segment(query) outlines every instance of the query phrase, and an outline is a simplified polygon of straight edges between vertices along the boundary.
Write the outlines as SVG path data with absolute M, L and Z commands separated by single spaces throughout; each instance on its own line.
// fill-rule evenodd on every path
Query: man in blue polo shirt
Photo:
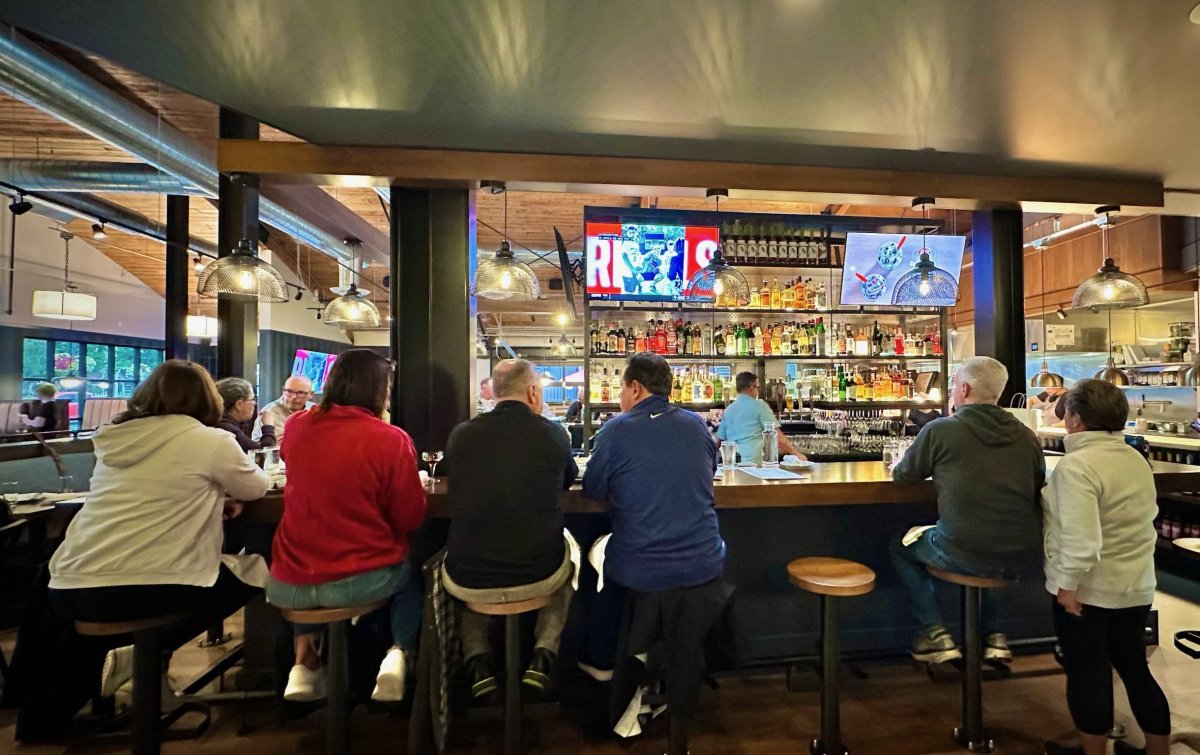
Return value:
M 725 548 L 718 529 L 712 478 L 718 462 L 717 449 L 702 418 L 669 403 L 672 379 L 668 363 L 660 355 L 638 354 L 629 359 L 621 380 L 620 403 L 623 413 L 607 422 L 594 440 L 595 446 L 582 483 L 585 497 L 607 503 L 613 530 L 605 555 L 605 578 L 636 591 L 662 591 L 701 585 L 722 576 Z
M 759 398 L 758 377 L 755 373 L 746 371 L 736 374 L 735 385 L 738 396 L 724 411 L 717 433 L 719 440 L 736 442 L 741 461 L 759 464 L 763 458 L 763 432 L 769 427 L 775 428 L 780 453 L 800 456 L 784 436 L 769 405 Z

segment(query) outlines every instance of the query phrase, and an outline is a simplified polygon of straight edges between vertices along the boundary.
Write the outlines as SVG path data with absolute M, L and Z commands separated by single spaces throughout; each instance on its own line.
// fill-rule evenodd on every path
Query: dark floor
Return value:
M 909 755 L 956 752 L 948 737 L 959 716 L 960 690 L 954 678 L 935 684 L 924 672 L 905 662 L 867 665 L 868 679 L 847 678 L 843 686 L 843 727 L 848 747 L 857 755 Z M 701 709 L 691 726 L 691 753 L 807 753 L 807 741 L 817 731 L 819 716 L 816 677 L 810 673 L 798 678 L 805 691 L 788 692 L 780 672 L 721 678 L 721 690 L 703 692 Z M 985 721 L 996 740 L 998 753 L 1040 754 L 1043 740 L 1066 734 L 1071 729 L 1063 697 L 1063 678 L 1048 654 L 1016 659 L 1013 678 L 988 682 L 984 687 Z M 261 701 L 247 706 L 248 736 L 237 736 L 242 711 L 236 705 L 217 709 L 211 730 L 200 740 L 165 744 L 165 753 L 228 753 L 232 755 L 268 755 L 297 752 L 320 753 L 323 745 L 324 711 L 278 725 L 273 704 Z M 1200 627 L 1200 607 L 1162 594 L 1157 601 L 1164 645 L 1152 651 L 1152 667 L 1169 695 L 1178 741 L 1172 748 L 1176 755 L 1200 754 L 1200 665 L 1167 645 L 1176 629 Z M 665 749 L 665 724 L 655 724 L 640 739 L 623 743 L 597 730 L 585 737 L 590 709 L 578 702 L 588 696 L 584 685 L 561 706 L 540 706 L 530 712 L 542 740 L 533 753 L 660 755 Z M 404 753 L 407 718 L 359 707 L 352 718 L 352 753 Z M 450 753 L 497 753 L 499 709 L 477 709 L 453 723 Z M 85 751 L 77 746 L 16 747 L 12 740 L 14 712 L 0 710 L 0 750 L 34 754 Z M 204 665 L 206 652 L 197 649 L 176 655 L 171 675 L 182 680 Z M 1117 719 L 1129 722 L 1131 741 L 1140 740 L 1120 691 Z M 124 750 L 91 746 L 85 752 L 97 754 Z

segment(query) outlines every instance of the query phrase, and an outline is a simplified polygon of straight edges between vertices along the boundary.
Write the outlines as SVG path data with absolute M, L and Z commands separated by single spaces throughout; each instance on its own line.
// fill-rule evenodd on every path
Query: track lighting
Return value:
M 193 260 L 193 266 L 194 272 L 198 275 L 202 273 L 205 268 L 205 264 L 202 259 L 198 254 Z
M 33 209 L 33 204 L 25 199 L 23 194 L 21 194 L 18 199 L 14 200 L 9 206 L 10 211 L 15 215 L 22 215 Z
M 293 299 L 298 302 L 302 300 L 303 289 L 297 287 L 296 293 Z
M 1066 320 L 1068 315 L 1060 304 L 1055 313 L 1059 320 Z
M 104 221 L 91 224 L 92 238 L 96 240 L 102 240 L 107 238 Z

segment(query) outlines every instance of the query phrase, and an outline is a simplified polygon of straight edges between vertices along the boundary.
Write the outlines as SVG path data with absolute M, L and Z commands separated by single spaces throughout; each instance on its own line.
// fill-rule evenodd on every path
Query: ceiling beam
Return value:
M 1058 203 L 1108 203 L 1157 207 L 1164 205 L 1162 181 L 1144 177 L 1114 176 L 1110 178 L 975 175 L 906 171 L 689 160 L 440 150 L 390 147 L 356 147 L 324 146 L 305 143 L 220 140 L 218 148 L 218 169 L 225 173 L 256 173 L 277 181 L 339 183 L 338 176 L 378 176 L 398 185 L 448 185 L 475 186 L 480 179 L 558 183 L 594 183 L 620 185 L 704 187 L 718 186 L 733 189 L 967 199 L 998 206 L 1027 202 Z

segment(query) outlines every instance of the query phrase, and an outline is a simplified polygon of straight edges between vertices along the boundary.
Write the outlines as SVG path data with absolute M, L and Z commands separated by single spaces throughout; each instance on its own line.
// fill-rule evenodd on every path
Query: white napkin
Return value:
M 570 558 L 574 568 L 574 573 L 572 579 L 572 587 L 577 593 L 579 588 L 579 575 L 581 567 L 582 557 L 581 547 L 569 531 L 564 527 L 563 535 L 570 553 Z
M 241 553 L 235 555 L 231 554 L 224 554 L 220 557 L 223 564 L 244 584 L 264 589 L 266 588 L 269 574 L 269 570 L 263 556 L 255 554 L 246 554 L 244 548 Z
M 902 539 L 902 545 L 906 547 L 910 546 L 917 541 L 924 532 L 931 529 L 935 529 L 936 525 L 928 525 L 924 526 L 917 526 L 910 528 Z
M 595 569 L 598 575 L 596 589 L 598 593 L 603 589 L 604 583 L 604 563 L 607 544 L 611 537 L 611 532 L 596 540 L 589 550 L 588 558 L 589 562 Z

